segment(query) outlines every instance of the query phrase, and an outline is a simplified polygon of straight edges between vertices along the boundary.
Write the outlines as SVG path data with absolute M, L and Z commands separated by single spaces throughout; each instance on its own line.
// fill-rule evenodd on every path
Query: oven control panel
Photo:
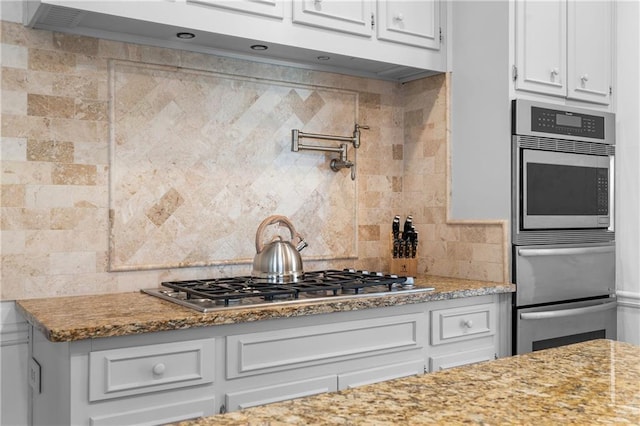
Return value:
M 573 136 L 581 136 L 599 139 L 604 139 L 604 118 L 600 116 L 591 115 L 572 112 L 536 107 L 531 107 L 531 130 L 541 132 Z

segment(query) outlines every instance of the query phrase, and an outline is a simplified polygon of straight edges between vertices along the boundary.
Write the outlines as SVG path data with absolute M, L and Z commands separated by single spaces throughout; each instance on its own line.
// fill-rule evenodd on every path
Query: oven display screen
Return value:
M 568 126 L 572 127 L 581 128 L 582 126 L 582 118 L 579 116 L 572 115 L 556 114 L 556 124 L 560 126 Z

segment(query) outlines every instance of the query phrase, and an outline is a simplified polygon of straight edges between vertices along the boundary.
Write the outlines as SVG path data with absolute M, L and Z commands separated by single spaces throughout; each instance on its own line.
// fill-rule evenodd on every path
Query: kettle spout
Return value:
M 296 247 L 296 249 L 299 253 L 301 251 L 308 246 L 308 243 L 302 237 L 298 237 L 300 238 L 300 240 Z

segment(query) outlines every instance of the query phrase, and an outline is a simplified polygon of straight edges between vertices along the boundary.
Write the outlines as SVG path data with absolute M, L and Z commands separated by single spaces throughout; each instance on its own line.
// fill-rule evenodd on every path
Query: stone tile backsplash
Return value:
M 154 197 L 125 206 L 120 197 L 126 190 L 139 191 L 136 180 L 126 180 L 132 169 L 123 167 L 122 149 L 132 148 L 130 160 L 149 171 L 150 157 L 165 165 L 171 162 L 172 151 L 163 145 L 145 147 L 143 137 L 131 146 L 135 131 L 164 131 L 162 126 L 151 129 L 151 109 L 140 109 L 134 114 L 117 115 L 118 108 L 145 97 L 158 72 L 170 72 L 189 89 L 184 104 L 199 112 L 207 102 L 200 96 L 226 84 L 230 87 L 219 93 L 218 121 L 211 130 L 244 131 L 248 126 L 228 126 L 234 119 L 250 116 L 256 90 L 283 92 L 279 108 L 272 105 L 262 111 L 268 122 L 243 139 L 244 152 L 232 151 L 228 158 L 214 158 L 212 162 L 245 160 L 245 179 L 225 179 L 224 173 L 217 176 L 217 192 L 225 194 L 205 218 L 213 228 L 223 229 L 245 209 L 255 220 L 286 208 L 301 233 L 308 227 L 317 238 L 315 252 L 303 252 L 306 269 L 353 267 L 372 270 L 389 269 L 389 230 L 392 216 L 412 214 L 421 237 L 418 264 L 422 273 L 496 281 L 508 280 L 505 222 L 458 222 L 448 219 L 448 79 L 441 75 L 404 84 L 347 76 L 24 28 L 17 23 L 1 22 L 0 47 L 2 55 L 1 152 L 1 299 L 122 292 L 157 286 L 162 280 L 247 274 L 251 271 L 252 243 L 258 223 L 248 223 L 240 233 L 234 228 L 218 235 L 232 246 L 215 257 L 206 251 L 180 258 L 171 244 L 191 239 L 201 248 L 208 237 L 182 231 L 178 222 L 158 240 L 149 239 L 140 226 L 114 226 L 118 215 L 142 216 L 156 231 L 172 221 L 184 205 L 202 203 L 196 192 L 169 186 L 159 179 Z M 350 135 L 354 121 L 372 128 L 363 132 L 361 149 L 348 154 L 357 163 L 357 179 L 352 183 L 346 170 L 336 174 L 327 170 L 330 157 L 317 153 L 290 153 L 290 129 Z M 272 177 L 268 188 L 279 187 L 280 194 L 262 198 L 264 186 L 250 198 L 233 197 L 261 184 L 265 178 L 249 170 L 262 160 Z M 118 257 L 117 243 L 132 235 L 154 242 L 132 256 Z M 285 155 L 257 155 L 261 133 L 279 136 L 272 140 Z M 129 70 L 154 70 L 127 87 L 117 85 L 125 64 Z M 178 99 L 155 99 L 164 102 L 162 120 L 179 120 L 179 112 L 170 107 Z M 306 181 L 308 192 L 291 193 L 291 182 Z M 307 208 L 292 208 L 288 196 L 301 198 Z M 192 90 L 201 78 L 210 79 L 203 90 Z M 196 142 L 182 146 L 183 154 L 196 151 Z M 188 174 L 184 166 L 175 178 L 184 179 Z M 205 150 L 199 160 L 214 152 Z M 211 142 L 205 131 L 202 141 Z

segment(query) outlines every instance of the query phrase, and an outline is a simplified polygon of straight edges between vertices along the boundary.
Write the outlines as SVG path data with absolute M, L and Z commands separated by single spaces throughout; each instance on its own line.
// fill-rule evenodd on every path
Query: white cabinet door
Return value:
M 610 92 L 612 69 L 612 17 L 613 1 L 575 1 L 568 1 L 567 17 L 568 21 L 567 49 L 568 61 L 567 72 L 568 98 L 604 104 L 610 104 Z
M 282 0 L 187 0 L 187 3 L 193 3 L 236 11 L 275 18 L 283 19 L 284 15 L 284 9 Z
M 566 97 L 566 0 L 545 1 L 533 0 L 520 0 L 515 2 L 516 18 L 516 62 L 517 70 L 516 89 L 529 91 L 558 96 Z
M 293 22 L 297 24 L 301 24 L 368 37 L 372 37 L 372 8 L 371 1 L 367 0 L 293 0 Z
M 377 35 L 378 39 L 396 42 L 418 47 L 440 49 L 440 0 L 411 1 L 389 0 L 377 0 Z

